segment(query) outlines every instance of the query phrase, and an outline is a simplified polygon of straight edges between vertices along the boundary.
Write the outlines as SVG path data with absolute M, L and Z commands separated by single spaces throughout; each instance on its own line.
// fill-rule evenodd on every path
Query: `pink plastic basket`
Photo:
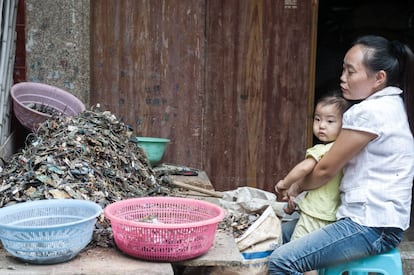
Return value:
M 19 122 L 28 129 L 32 131 L 37 128 L 39 124 L 52 117 L 52 115 L 40 112 L 29 107 L 30 104 L 35 104 L 50 107 L 63 115 L 70 116 L 76 115 L 85 110 L 84 104 L 77 97 L 66 91 L 50 85 L 40 83 L 28 82 L 22 82 L 13 85 L 10 92 L 13 102 L 13 107 L 14 113 Z
M 153 261 L 175 262 L 190 259 L 204 254 L 210 249 L 213 244 L 218 223 L 224 218 L 225 213 L 224 209 L 211 203 L 199 200 L 183 198 L 169 197 L 144 197 L 146 198 L 127 199 L 110 204 L 104 210 L 105 217 L 110 220 L 115 242 L 118 248 L 125 253 L 131 256 L 142 259 Z

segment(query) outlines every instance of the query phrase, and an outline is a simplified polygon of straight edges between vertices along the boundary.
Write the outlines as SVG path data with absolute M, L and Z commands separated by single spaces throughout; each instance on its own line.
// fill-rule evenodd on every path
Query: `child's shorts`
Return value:
M 302 212 L 301 211 L 300 217 L 292 234 L 291 239 L 292 240 L 298 239 L 299 238 L 310 233 L 327 225 L 333 222 L 334 221 L 328 221 L 319 219 L 308 215 Z

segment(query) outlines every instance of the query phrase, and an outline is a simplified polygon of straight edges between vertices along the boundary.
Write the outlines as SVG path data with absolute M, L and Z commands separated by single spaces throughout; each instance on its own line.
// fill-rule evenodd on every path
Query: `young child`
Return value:
M 284 181 L 283 185 L 289 186 L 298 180 L 303 178 L 311 172 L 317 163 L 326 153 L 330 148 L 341 130 L 342 124 L 342 115 L 348 107 L 348 101 L 339 95 L 329 95 L 321 98 L 317 103 L 314 114 L 313 129 L 314 136 L 322 143 L 309 148 L 306 152 L 306 158 L 291 170 L 282 181 Z M 291 236 L 291 240 L 297 239 L 336 220 L 336 213 L 340 203 L 339 190 L 339 186 L 342 173 L 339 173 L 334 177 L 325 185 L 317 189 L 312 190 L 306 193 L 303 199 L 298 202 L 298 206 L 300 210 L 300 217 Z M 291 214 L 296 208 L 296 203 L 298 198 L 294 200 L 290 199 L 288 203 L 287 209 L 285 209 L 286 213 Z M 315 271 L 312 271 L 303 273 L 309 275 L 318 273 Z

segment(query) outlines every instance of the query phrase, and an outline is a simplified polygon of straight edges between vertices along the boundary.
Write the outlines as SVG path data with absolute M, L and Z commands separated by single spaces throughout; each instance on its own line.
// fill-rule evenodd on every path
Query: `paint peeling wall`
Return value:
M 90 0 L 26 0 L 26 77 L 27 81 L 44 83 L 61 88 L 73 94 L 89 106 L 90 74 L 90 62 L 89 58 L 90 42 Z

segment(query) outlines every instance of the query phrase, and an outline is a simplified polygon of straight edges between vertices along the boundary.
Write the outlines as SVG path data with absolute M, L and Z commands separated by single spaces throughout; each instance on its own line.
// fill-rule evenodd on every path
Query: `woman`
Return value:
M 275 187 L 278 198 L 292 199 L 302 191 L 311 190 L 323 185 L 342 168 L 344 173 L 340 186 L 341 204 L 337 213 L 337 221 L 323 228 L 282 246 L 275 250 L 269 258 L 269 274 L 300 274 L 306 271 L 318 269 L 370 255 L 380 254 L 398 246 L 402 238 L 403 232 L 409 227 L 412 187 L 414 172 L 414 144 L 402 96 L 403 90 L 406 97 L 413 93 L 413 85 L 410 81 L 414 66 L 414 55 L 407 46 L 397 42 L 391 42 L 380 36 L 364 36 L 357 40 L 345 55 L 341 79 L 341 89 L 344 97 L 355 104 L 344 114 L 342 130 L 333 146 L 315 167 L 312 173 L 290 186 L 284 186 L 283 181 L 278 183 Z

